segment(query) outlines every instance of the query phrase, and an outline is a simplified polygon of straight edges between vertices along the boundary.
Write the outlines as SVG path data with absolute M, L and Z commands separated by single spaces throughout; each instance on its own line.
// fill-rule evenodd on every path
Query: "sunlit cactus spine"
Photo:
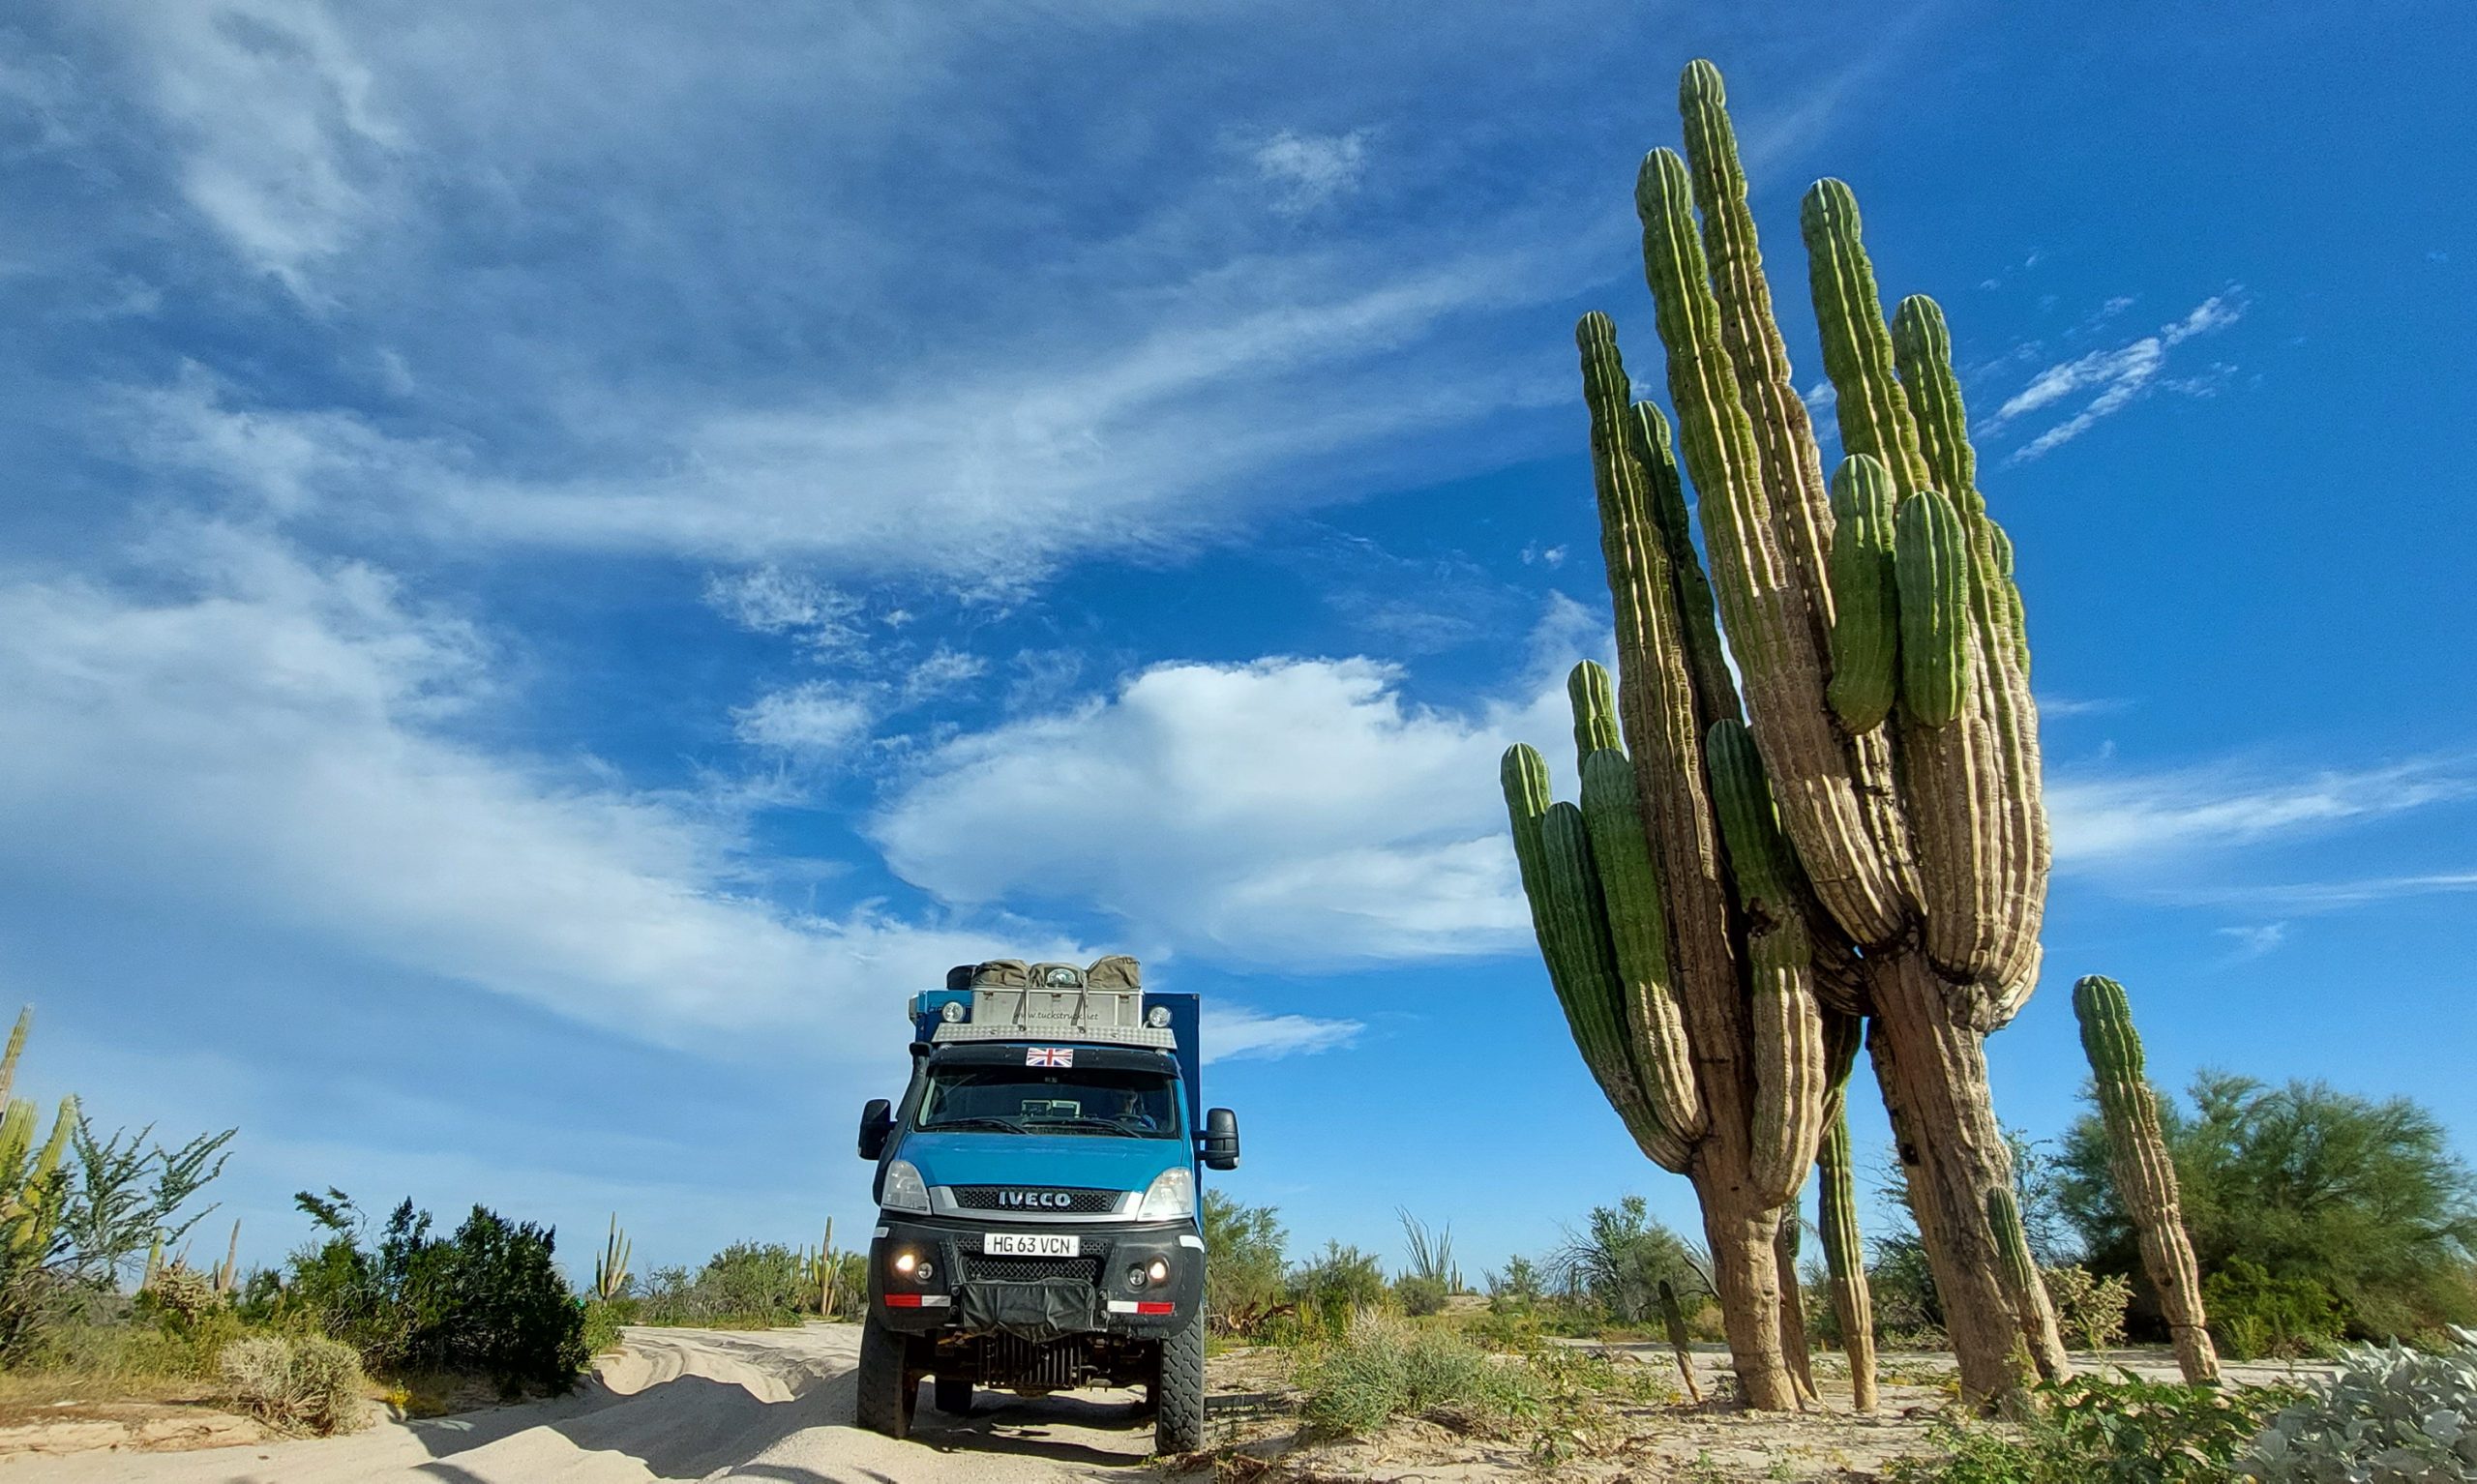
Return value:
M 1941 313 L 1920 298 L 1889 325 L 1853 191 L 1835 180 L 1807 192 L 1801 215 L 1809 287 L 1846 459 L 1831 489 L 1775 311 L 1719 73 L 1697 61 L 1680 82 L 1686 154 L 1654 150 L 1636 179 L 1645 273 L 1666 359 L 1665 384 L 1702 533 L 1698 558 L 1664 419 L 1632 401 L 1611 321 L 1590 313 L 1576 330 L 1620 668 L 1614 704 L 1658 880 L 1676 1002 L 1688 1034 L 1707 1129 L 1689 1151 L 1734 1360 L 1749 1406 L 1792 1406 L 1773 1247 L 1785 1202 L 1823 1135 L 1811 1035 L 1821 1006 L 1871 1016 L 1870 1046 L 1969 1399 L 1982 1404 L 2019 1394 L 2029 1373 L 2069 1374 L 2042 1284 L 2004 1260 L 1985 1201 L 2013 1180 L 1979 1043 L 2012 1018 L 2035 984 L 2049 855 L 2025 638 L 2011 545 L 1986 510 Z M 1739 750 L 1758 758 L 1782 851 L 1770 850 L 1736 787 Z M 1715 724 L 1743 718 L 1747 750 Z
M 2146 1079 L 2143 1048 L 2132 1022 L 2127 992 L 2114 980 L 2093 975 L 2076 982 L 2073 1000 L 2083 1046 L 2093 1070 L 2100 1108 L 2108 1138 L 2111 1174 L 2136 1233 L 2139 1249 L 2186 1380 L 2193 1385 L 2218 1382 L 2218 1357 L 2207 1327 L 2197 1263 L 2182 1218 L 2177 1176 L 2166 1150 L 2154 1093 Z

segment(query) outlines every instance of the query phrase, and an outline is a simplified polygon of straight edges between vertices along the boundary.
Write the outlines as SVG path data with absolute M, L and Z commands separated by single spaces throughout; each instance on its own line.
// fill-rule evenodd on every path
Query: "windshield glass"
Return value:
M 1027 1067 L 979 1065 L 934 1069 L 914 1125 L 918 1130 L 1174 1138 L 1179 1134 L 1176 1080 L 1161 1073 L 1095 1068 L 1044 1070 Z

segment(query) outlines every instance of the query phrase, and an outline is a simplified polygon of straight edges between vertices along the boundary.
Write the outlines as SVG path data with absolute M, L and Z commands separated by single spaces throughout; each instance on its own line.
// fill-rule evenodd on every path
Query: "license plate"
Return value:
M 985 1232 L 983 1236 L 983 1250 L 986 1255 L 1071 1258 L 1080 1256 L 1080 1237 L 1071 1234 Z

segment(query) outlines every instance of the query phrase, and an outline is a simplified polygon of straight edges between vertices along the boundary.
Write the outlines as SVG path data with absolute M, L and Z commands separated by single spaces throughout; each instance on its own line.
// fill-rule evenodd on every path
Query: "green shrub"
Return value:
M 1375 1255 L 1329 1239 L 1322 1253 L 1294 1271 L 1290 1283 L 1303 1312 L 1311 1308 L 1345 1324 L 1352 1310 L 1381 1308 L 1389 1293 L 1380 1260 Z
M 784 1245 L 741 1242 L 724 1248 L 693 1274 L 683 1266 L 658 1267 L 649 1272 L 637 1295 L 639 1324 L 735 1328 L 770 1327 L 797 1323 L 804 1309 L 814 1310 L 800 1255 Z
M 2345 1350 L 2338 1374 L 2281 1410 L 2255 1440 L 2245 1460 L 2246 1476 L 2265 1484 L 2317 1484 L 2324 1480 L 2369 1481 L 2373 1484 L 2407 1484 L 2411 1481 L 2477 1481 L 2477 1333 L 2457 1328 L 2440 1353 L 2419 1353 L 2397 1345 Z
M 1328 1438 L 1368 1433 L 1398 1416 L 1431 1417 L 1470 1427 L 1507 1419 L 1536 1407 L 1535 1391 L 1523 1370 L 1494 1361 L 1457 1336 L 1364 1309 L 1352 1320 L 1342 1339 L 1310 1360 L 1300 1379 L 1305 1397 L 1301 1410 L 1311 1432 Z
M 510 1223 L 478 1204 L 450 1239 L 431 1235 L 432 1218 L 404 1202 L 391 1215 L 374 1249 L 362 1246 L 352 1203 L 331 1190 L 327 1200 L 304 1195 L 296 1200 L 331 1232 L 328 1240 L 295 1255 L 280 1315 L 352 1346 L 369 1368 L 392 1372 L 436 1371 L 483 1377 L 511 1396 L 532 1386 L 556 1394 L 568 1389 L 590 1357 L 582 1338 L 583 1313 L 553 1261 L 554 1233 L 529 1223 Z
M 238 1338 L 224 1348 L 218 1362 L 231 1405 L 281 1431 L 326 1436 L 359 1427 L 367 1411 L 360 1398 L 365 1377 L 357 1355 L 348 1346 L 318 1336 L 286 1337 L 262 1333 Z
M 2319 1281 L 2308 1276 L 2278 1277 L 2245 1258 L 2232 1258 L 2204 1279 L 2204 1302 L 2211 1325 L 2228 1358 L 2241 1361 L 2270 1357 L 2290 1358 L 2330 1353 L 2337 1347 L 2343 1327 L 2343 1305 Z
M 1433 1316 L 1443 1311 L 1449 1296 L 1444 1282 L 1434 1278 L 1417 1275 L 1407 1275 L 1396 1280 L 1392 1286 L 1393 1296 L 1405 1314 L 1414 1317 Z
M 2266 1419 L 2298 1394 L 2282 1387 L 2222 1388 L 2148 1381 L 2123 1371 L 2115 1380 L 2090 1376 L 2035 1388 L 2037 1415 L 2020 1428 L 1986 1424 L 1941 1424 L 1930 1434 L 1941 1455 L 1900 1460 L 1891 1469 L 1895 1484 L 2226 1484 L 2236 1464 Z
M 582 1342 L 589 1355 L 599 1355 L 618 1349 L 623 1342 L 621 1326 L 636 1322 L 637 1300 L 623 1297 L 612 1300 L 590 1299 L 583 1303 Z

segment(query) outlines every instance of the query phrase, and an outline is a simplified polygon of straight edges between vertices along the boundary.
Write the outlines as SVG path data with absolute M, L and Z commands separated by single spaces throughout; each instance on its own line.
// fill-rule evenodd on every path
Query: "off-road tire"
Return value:
M 860 1340 L 856 1380 L 856 1420 L 859 1426 L 899 1440 L 908 1438 L 915 1415 L 919 1373 L 911 1367 L 911 1343 L 910 1337 L 884 1329 L 872 1318 L 864 1320 Z
M 1184 1455 L 1202 1449 L 1205 1438 L 1205 1327 L 1200 1316 L 1160 1343 L 1155 1382 L 1149 1392 L 1154 1409 L 1155 1453 L 1165 1456 Z
M 955 1416 L 966 1416 L 970 1410 L 974 1388 L 972 1380 L 968 1378 L 940 1375 L 934 1378 L 933 1404 L 938 1412 Z

